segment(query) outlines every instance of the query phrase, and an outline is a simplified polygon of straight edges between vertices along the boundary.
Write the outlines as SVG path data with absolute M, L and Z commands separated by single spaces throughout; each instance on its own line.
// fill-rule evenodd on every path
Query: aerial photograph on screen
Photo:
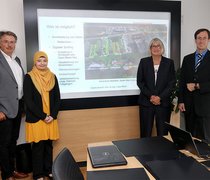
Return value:
M 128 24 L 106 23 L 84 23 L 85 64 L 85 79 L 98 79 L 135 78 L 138 66 L 140 59 L 144 57 L 149 56 L 149 42 L 155 37 L 159 37 L 164 43 L 167 42 L 167 33 L 168 29 L 165 24 Z

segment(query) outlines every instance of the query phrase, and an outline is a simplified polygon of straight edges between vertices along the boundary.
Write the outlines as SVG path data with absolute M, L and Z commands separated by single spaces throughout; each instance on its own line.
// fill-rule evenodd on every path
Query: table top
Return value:
M 93 168 L 91 164 L 90 157 L 89 159 L 89 155 L 87 152 L 87 171 L 93 171 L 108 170 L 121 169 L 138 168 L 144 168 L 148 176 L 151 180 L 155 180 L 155 179 L 147 170 L 135 157 L 125 157 L 125 158 L 127 161 L 128 162 L 127 165 L 113 166 L 109 167 L 97 168 Z M 110 141 L 106 141 L 108 142 L 104 142 L 92 143 L 88 144 L 88 147 L 97 146 L 108 145 L 112 145 L 114 144 Z
M 109 170 L 123 169 L 136 168 L 144 168 L 147 174 L 150 179 L 151 180 L 155 180 L 155 179 L 150 173 L 141 163 L 137 158 L 133 156 L 127 157 L 125 156 L 126 159 L 128 163 L 126 164 L 128 165 L 113 166 L 109 167 L 97 168 L 93 168 L 89 157 L 89 155 L 87 152 L 87 174 L 89 170 L 90 171 L 99 171 L 104 170 L 102 171 Z M 186 150 L 181 150 L 179 151 L 187 156 L 193 157 L 195 159 L 199 162 L 201 162 L 205 160 L 206 159 L 200 158 Z M 114 144 L 110 141 L 105 141 L 107 142 L 102 142 L 92 143 L 88 144 L 88 147 L 97 146 L 112 145 Z M 172 140 L 171 139 L 170 135 L 164 137 L 168 139 L 168 140 Z

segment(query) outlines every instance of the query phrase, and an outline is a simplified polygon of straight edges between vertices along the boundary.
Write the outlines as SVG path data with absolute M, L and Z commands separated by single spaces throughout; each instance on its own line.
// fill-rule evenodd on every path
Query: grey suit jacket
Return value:
M 18 85 L 16 81 L 12 71 L 7 61 L 1 52 L 0 50 L 0 112 L 2 112 L 9 118 L 15 118 L 18 112 L 18 107 L 19 103 L 18 96 Z M 16 57 L 15 61 L 16 60 L 20 66 L 22 70 L 23 71 L 20 60 L 20 59 Z M 24 76 L 24 72 L 23 72 L 23 76 Z

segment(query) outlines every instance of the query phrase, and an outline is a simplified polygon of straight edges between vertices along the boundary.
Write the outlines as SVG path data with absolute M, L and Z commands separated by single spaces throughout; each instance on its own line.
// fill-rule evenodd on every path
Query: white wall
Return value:
M 181 15 L 182 13 L 181 32 L 181 60 L 183 56 L 194 51 L 195 50 L 194 39 L 194 32 L 199 28 L 204 27 L 210 29 L 210 9 L 209 11 L 210 4 L 210 0 L 181 0 L 182 6 Z M 18 37 L 18 41 L 16 49 L 16 54 L 21 58 L 23 66 L 26 70 L 26 57 L 24 29 L 23 6 L 23 0 L 0 0 L 0 11 L 1 15 L 0 26 L 0 30 L 10 30 L 16 33 Z
M 25 71 L 26 69 L 26 56 L 25 39 L 24 24 L 23 5 L 23 0 L 0 0 L 0 16 L 1 14 L 0 23 L 0 30 L 9 30 L 14 32 L 18 37 L 18 39 L 16 47 L 16 52 L 17 56 L 21 59 L 22 65 Z
M 195 51 L 194 34 L 195 31 L 200 28 L 206 28 L 210 30 L 210 11 L 209 9 L 210 5 L 210 1 L 208 0 L 181 0 L 181 14 L 182 18 L 181 23 L 181 60 L 185 55 Z M 209 43 L 209 47 L 210 49 L 210 45 Z

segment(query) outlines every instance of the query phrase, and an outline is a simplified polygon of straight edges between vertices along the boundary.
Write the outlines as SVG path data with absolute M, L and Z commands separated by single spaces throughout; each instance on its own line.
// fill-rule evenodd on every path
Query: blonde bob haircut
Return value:
M 160 45 L 161 51 L 162 56 L 165 52 L 165 48 L 163 43 L 159 38 L 155 38 L 151 40 L 149 45 L 150 51 L 151 53 L 151 49 L 154 44 L 156 45 Z

